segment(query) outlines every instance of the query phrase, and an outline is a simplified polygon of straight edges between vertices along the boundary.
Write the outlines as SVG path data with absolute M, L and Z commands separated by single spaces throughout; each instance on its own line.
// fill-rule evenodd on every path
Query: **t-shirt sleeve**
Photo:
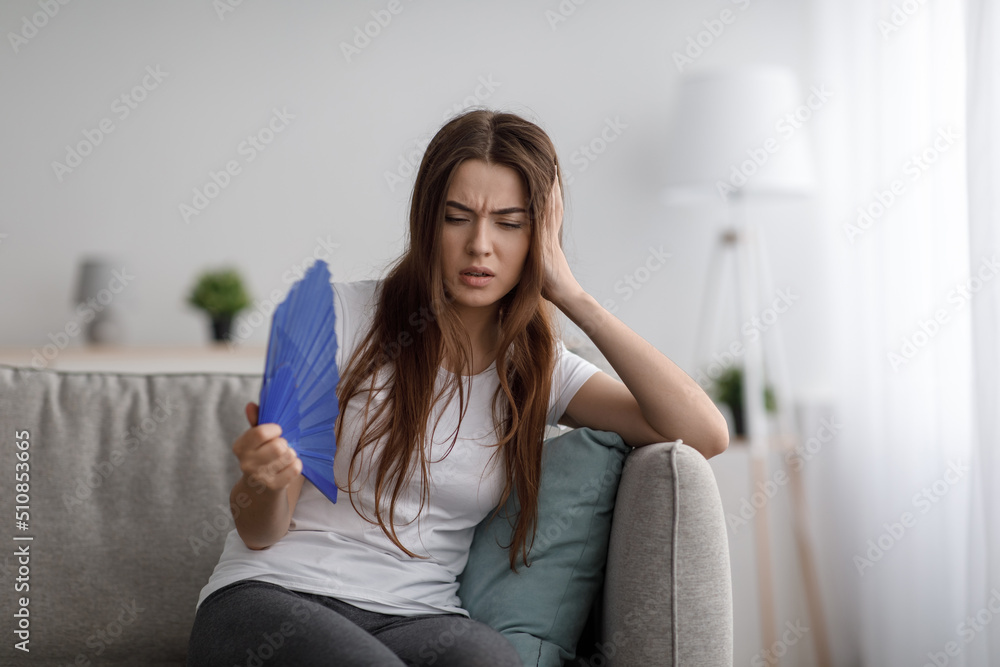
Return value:
M 551 426 L 557 426 L 571 400 L 583 384 L 600 369 L 595 365 L 567 349 L 561 340 L 556 344 L 557 355 L 552 385 L 549 414 L 546 423 Z
M 336 356 L 337 368 L 342 372 L 354 351 L 367 332 L 374 316 L 376 291 L 380 283 L 376 279 L 351 282 L 331 282 L 334 294 L 335 322 L 334 326 L 338 348 Z

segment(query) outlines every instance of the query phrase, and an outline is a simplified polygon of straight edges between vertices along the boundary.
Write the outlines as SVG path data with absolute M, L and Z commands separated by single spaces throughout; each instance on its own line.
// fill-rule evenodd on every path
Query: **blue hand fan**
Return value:
M 336 391 L 339 375 L 335 357 L 337 349 L 334 302 L 330 273 L 326 262 L 318 259 L 300 280 L 291 287 L 285 300 L 276 308 L 272 320 L 259 403 L 260 408 L 258 423 L 278 423 L 282 428 L 282 436 L 296 452 L 303 464 L 302 474 L 333 502 L 337 500 L 337 487 L 334 480 L 333 463 L 336 447 L 334 425 L 339 412 Z

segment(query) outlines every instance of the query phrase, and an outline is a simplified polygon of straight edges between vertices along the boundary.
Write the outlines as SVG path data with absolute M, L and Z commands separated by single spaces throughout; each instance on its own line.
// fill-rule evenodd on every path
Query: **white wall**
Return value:
M 336 243 L 330 264 L 339 280 L 376 275 L 402 248 L 411 176 L 391 190 L 385 174 L 397 172 L 401 157 L 420 147 L 440 125 L 444 115 L 479 90 L 484 104 L 537 117 L 554 139 L 574 183 L 568 187 L 567 252 L 582 284 L 600 300 L 615 299 L 621 317 L 683 366 L 690 366 L 711 225 L 721 220 L 717 209 L 667 209 L 659 203 L 659 174 L 678 72 L 670 54 L 728 5 L 739 17 L 690 69 L 747 60 L 799 64 L 803 59 L 801 10 L 792 2 L 747 7 L 722 2 L 713 8 L 678 2 L 585 3 L 552 30 L 545 11 L 558 11 L 559 3 L 504 3 L 485 7 L 460 2 L 416 3 L 402 0 L 402 11 L 348 64 L 339 44 L 388 3 L 264 3 L 245 0 L 221 20 L 210 2 L 69 2 L 15 54 L 9 43 L 0 49 L 4 103 L 0 115 L 5 136 L 1 180 L 6 194 L 0 200 L 0 309 L 8 315 L 3 329 L 3 345 L 40 345 L 76 316 L 70 302 L 78 261 L 85 253 L 100 252 L 117 256 L 135 277 L 123 297 L 129 343 L 192 343 L 206 339 L 206 322 L 200 312 L 185 307 L 183 296 L 200 269 L 234 263 L 245 275 L 256 298 L 287 290 L 287 269 L 311 258 L 320 237 Z M 230 159 L 240 163 L 241 174 L 187 224 L 179 211 Z M 662 247 L 674 257 L 627 302 L 614 285 L 644 263 L 650 246 Z M 57 177 L 51 163 L 65 162 L 66 149 L 108 118 L 115 129 L 70 173 Z M 250 135 L 266 127 L 275 107 L 295 117 L 251 163 L 237 148 Z M 142 82 L 147 66 L 161 69 L 167 75 L 124 120 L 114 100 Z M 607 119 L 619 119 L 626 129 L 585 171 L 579 147 L 598 137 Z M 794 282 L 805 293 L 811 268 L 775 253 L 775 283 Z M 6 33 L 22 29 L 22 19 L 40 10 L 36 2 L 4 2 L 0 19 Z M 789 339 L 797 327 L 809 331 L 807 301 L 786 316 Z M 809 387 L 823 381 L 813 358 L 792 366 Z M 797 212 L 782 232 L 807 238 Z M 251 336 L 266 341 L 265 326 Z M 493 80 L 492 92 L 480 80 Z
M 808 20 L 803 3 L 640 1 L 462 3 L 400 1 L 401 11 L 348 63 L 340 46 L 391 4 L 386 0 L 346 3 L 245 1 L 222 15 L 208 2 L 69 2 L 25 43 L 0 45 L 2 155 L 0 211 L 0 345 L 42 346 L 76 318 L 71 300 L 79 258 L 91 252 L 114 255 L 135 279 L 121 296 L 129 344 L 194 344 L 207 339 L 207 319 L 183 303 L 197 271 L 232 264 L 242 270 L 257 301 L 287 291 L 291 268 L 311 260 L 322 239 L 336 244 L 328 259 L 338 281 L 375 276 L 401 251 L 411 176 L 392 189 L 385 179 L 477 90 L 483 104 L 532 116 L 550 133 L 571 176 L 565 234 L 567 254 L 578 279 L 598 300 L 615 299 L 619 317 L 690 373 L 695 373 L 694 349 L 708 254 L 722 217 L 718 207 L 667 209 L 659 200 L 667 124 L 680 74 L 671 55 L 727 8 L 736 18 L 688 70 L 747 62 L 786 64 L 798 70 L 804 87 L 809 88 Z M 775 286 L 792 288 L 801 300 L 781 319 L 796 396 L 809 401 L 826 392 L 825 264 L 806 203 L 751 209 L 770 246 Z M 737 583 L 737 662 L 745 663 L 760 649 L 754 617 L 755 585 L 740 574 Z M 242 169 L 204 211 L 186 223 L 177 209 L 232 159 Z M 645 262 L 651 245 L 672 254 L 672 260 L 627 301 L 614 285 Z M 738 452 L 714 462 L 727 507 L 738 504 L 749 473 Z M 115 128 L 60 182 L 51 166 L 106 118 Z M 285 110 L 295 117 L 251 163 L 237 147 L 267 125 L 274 109 Z M 148 67 L 162 69 L 166 77 L 123 119 L 114 100 L 142 82 Z M 21 32 L 25 18 L 42 11 L 37 1 L 11 0 L 0 4 L 2 33 Z M 609 118 L 625 125 L 619 137 L 584 170 L 579 148 L 599 136 Z M 733 552 L 734 571 L 752 573 L 751 547 Z M 249 341 L 265 342 L 267 323 L 250 330 Z M 798 595 L 793 581 L 781 594 L 791 601 Z

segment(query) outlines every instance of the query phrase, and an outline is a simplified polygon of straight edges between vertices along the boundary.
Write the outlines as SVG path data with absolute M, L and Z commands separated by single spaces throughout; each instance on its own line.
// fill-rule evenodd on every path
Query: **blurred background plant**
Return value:
M 242 277 L 236 269 L 226 268 L 218 270 L 203 272 L 198 278 L 187 299 L 188 304 L 207 312 L 212 321 L 213 339 L 217 341 L 229 341 L 232 321 L 237 314 L 251 304 Z
M 737 437 L 743 437 L 745 433 L 745 426 L 743 394 L 743 371 L 741 366 L 729 366 L 714 382 L 711 392 L 715 400 L 728 406 L 733 416 L 734 430 Z M 771 385 L 767 384 L 764 390 L 764 405 L 768 413 L 776 412 L 777 406 Z

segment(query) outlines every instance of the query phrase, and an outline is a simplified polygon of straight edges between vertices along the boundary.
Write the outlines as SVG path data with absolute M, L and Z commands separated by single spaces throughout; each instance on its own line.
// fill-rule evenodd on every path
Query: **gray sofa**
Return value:
M 3 438 L 0 493 L 6 545 L 0 553 L 0 615 L 4 620 L 1 665 L 183 665 L 198 592 L 210 576 L 232 524 L 228 493 L 240 473 L 230 443 L 247 427 L 243 406 L 259 397 L 260 375 L 227 374 L 141 374 L 40 371 L 0 366 L 0 432 Z M 710 465 L 697 451 L 680 442 L 655 444 L 629 453 L 617 497 L 603 593 L 593 608 L 572 665 L 698 665 L 732 665 L 732 604 L 727 534 L 718 490 Z M 15 466 L 25 450 L 30 478 L 26 487 L 15 488 Z M 28 530 L 18 530 L 15 519 L 15 504 L 28 504 Z M 27 625 L 29 653 L 14 649 L 19 625 Z

